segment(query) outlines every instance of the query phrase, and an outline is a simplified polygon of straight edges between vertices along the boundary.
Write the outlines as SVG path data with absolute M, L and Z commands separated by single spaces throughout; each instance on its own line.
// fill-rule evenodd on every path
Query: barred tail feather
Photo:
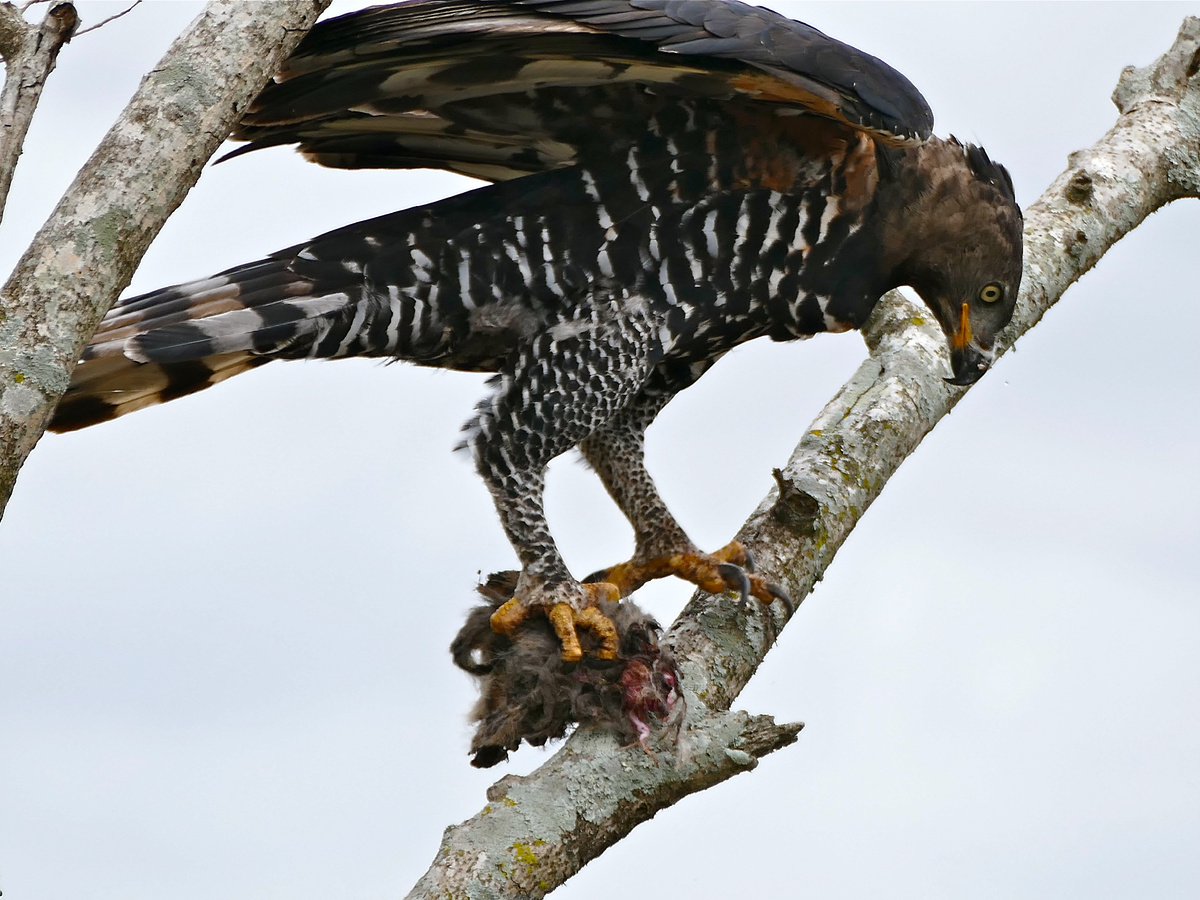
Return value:
M 362 303 L 361 280 L 358 289 L 331 290 L 329 279 L 304 278 L 290 269 L 290 260 L 281 258 L 250 264 L 210 278 L 168 288 L 122 301 L 108 312 L 73 375 L 72 381 L 49 427 L 56 432 L 75 430 L 192 393 L 276 358 L 303 357 L 340 324 L 355 320 L 354 309 Z
M 197 391 L 270 361 L 245 352 L 228 354 L 180 364 L 138 364 L 122 357 L 109 358 L 116 364 L 107 366 L 107 374 L 90 373 L 85 385 L 73 383 L 56 411 L 49 430 L 60 432 L 73 431 L 108 420 Z
M 254 262 L 202 279 L 122 300 L 108 312 L 85 352 L 50 428 L 60 431 L 80 428 L 194 391 L 272 359 L 383 357 L 475 371 L 493 371 L 507 357 L 516 330 L 504 315 L 473 333 L 472 312 L 497 300 L 501 290 L 518 296 L 533 265 L 523 257 L 515 225 L 526 205 L 536 207 L 552 196 L 562 205 L 563 184 L 578 186 L 574 174 L 549 173 L 470 192 L 429 206 L 405 210 L 332 231 Z M 500 242 L 507 252 L 497 259 L 490 242 Z
M 172 323 L 135 334 L 126 341 L 124 351 L 126 356 L 138 363 L 178 363 L 244 351 L 275 357 L 305 355 L 304 350 L 313 344 L 316 337 L 328 329 L 331 320 L 353 305 L 348 294 L 340 292 L 331 295 L 274 302 L 250 309 L 240 308 L 221 312 L 208 318 Z

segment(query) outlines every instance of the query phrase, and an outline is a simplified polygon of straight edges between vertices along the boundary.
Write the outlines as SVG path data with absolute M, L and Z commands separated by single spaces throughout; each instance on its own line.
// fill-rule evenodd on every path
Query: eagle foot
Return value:
M 752 597 L 769 606 L 776 600 L 782 601 L 791 617 L 796 607 L 783 586 L 768 582 L 755 572 L 755 562 L 751 553 L 738 541 L 734 541 L 710 555 L 691 550 L 644 560 L 632 560 L 594 573 L 585 579 L 585 583 L 607 583 L 615 586 L 621 597 L 626 597 L 651 580 L 671 576 L 679 577 L 713 594 L 735 591 L 739 596 L 744 607 Z
M 513 596 L 491 615 L 490 626 L 496 633 L 512 637 L 523 622 L 536 611 L 545 614 L 562 646 L 561 656 L 564 662 L 572 663 L 580 661 L 584 655 L 577 631 L 580 627 L 591 631 L 599 645 L 591 654 L 598 660 L 616 660 L 618 651 L 618 637 L 615 624 L 597 608 L 602 601 L 616 602 L 621 598 L 617 588 L 605 581 L 579 585 L 583 596 L 578 600 L 578 607 L 573 603 L 561 600 L 549 603 L 530 603 L 517 596 Z

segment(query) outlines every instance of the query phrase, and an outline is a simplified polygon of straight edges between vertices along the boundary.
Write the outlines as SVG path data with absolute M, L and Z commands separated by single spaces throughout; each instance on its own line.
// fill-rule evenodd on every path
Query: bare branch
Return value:
M 78 16 L 72 3 L 62 3 L 51 7 L 39 28 L 29 25 L 9 3 L 0 8 L 0 51 L 7 62 L 3 89 L 0 93 L 0 221 L 3 214 L 13 175 L 46 80 L 55 67 L 59 50 L 72 38 L 78 23 Z
M 493 803 L 472 819 L 447 831 L 434 863 L 409 896 L 508 897 L 545 895 L 636 825 L 667 804 L 729 776 L 718 764 L 721 755 L 737 757 L 750 723 L 777 737 L 766 741 L 764 753 L 790 742 L 780 737 L 789 727 L 726 712 L 764 657 L 783 621 L 766 622 L 761 606 L 742 611 L 736 599 L 697 594 L 668 633 L 683 671 L 690 715 L 681 744 L 657 766 L 593 733 L 574 734 L 549 762 L 525 778 L 505 777 L 488 792 Z M 939 373 L 947 370 L 943 338 L 923 308 L 894 293 L 881 302 L 864 331 L 872 355 L 808 428 L 773 489 L 737 535 L 753 550 L 763 568 L 784 584 L 798 602 L 808 595 L 856 524 L 904 459 L 966 392 L 943 382 Z M 1180 197 L 1196 196 L 1200 175 L 1200 19 L 1189 18 L 1169 52 L 1145 70 L 1126 69 L 1115 96 L 1121 114 L 1115 126 L 1091 148 L 1072 155 L 1069 166 L 1027 212 L 1025 277 L 1016 315 L 1000 342 L 1008 350 L 1111 246 L 1157 208 Z
M 95 31 L 112 22 L 124 16 L 130 12 L 140 4 L 143 0 L 133 0 L 133 3 L 125 9 L 108 17 L 93 25 L 78 31 L 75 36 L 80 36 Z
M 530 777 L 506 776 L 488 790 L 489 805 L 470 820 L 445 831 L 437 862 L 414 888 L 408 897 L 541 897 L 579 870 L 586 862 L 627 835 L 633 827 L 686 796 L 756 767 L 758 759 L 795 741 L 802 724 L 777 725 L 769 716 L 750 716 L 743 712 L 702 713 L 690 718 L 678 751 L 658 763 L 647 754 L 620 749 L 611 733 L 590 731 L 575 735 L 561 751 Z
M 149 244 L 195 182 L 204 166 L 245 108 L 327 5 L 327 0 L 282 0 L 253 4 L 211 2 L 146 79 L 19 262 L 0 294 L 0 510 L 7 503 L 18 469 L 42 433 L 78 359 L 102 315 L 125 286 Z

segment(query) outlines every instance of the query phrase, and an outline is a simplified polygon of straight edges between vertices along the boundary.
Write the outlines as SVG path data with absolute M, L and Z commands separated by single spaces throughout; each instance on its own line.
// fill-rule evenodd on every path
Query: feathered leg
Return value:
M 713 593 L 736 589 L 746 600 L 750 595 L 769 605 L 776 599 L 782 600 L 792 613 L 793 605 L 785 590 L 752 573 L 753 561 L 743 546 L 735 541 L 709 555 L 699 551 L 667 508 L 644 464 L 644 431 L 670 399 L 674 392 L 643 390 L 633 402 L 581 443 L 580 449 L 634 529 L 636 544 L 633 559 L 590 575 L 586 581 L 614 584 L 622 597 L 628 596 L 648 581 L 674 575 Z
M 580 584 L 570 574 L 551 535 L 543 510 L 544 470 L 550 460 L 574 446 L 614 417 L 637 393 L 663 352 L 652 319 L 637 299 L 599 297 L 574 309 L 523 346 L 498 378 L 492 396 L 481 404 L 476 417 L 468 426 L 467 444 L 475 456 L 477 468 L 493 495 L 502 525 L 523 566 L 513 599 L 498 610 L 491 620 L 494 630 L 510 635 L 533 610 L 547 614 L 562 642 L 564 659 L 579 659 L 582 653 L 575 631 L 577 627 L 590 628 L 604 645 L 596 656 L 610 659 L 616 656 L 616 631 L 596 607 L 601 599 L 617 599 L 617 589 L 605 583 Z

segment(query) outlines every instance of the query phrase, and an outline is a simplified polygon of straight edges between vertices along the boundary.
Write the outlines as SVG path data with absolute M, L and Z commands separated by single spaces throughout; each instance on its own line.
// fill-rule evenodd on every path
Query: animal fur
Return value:
M 619 657 L 606 663 L 588 655 L 590 632 L 579 632 L 585 653 L 583 661 L 575 665 L 562 661 L 562 646 L 543 616 L 529 617 L 514 639 L 493 632 L 489 621 L 493 612 L 511 597 L 516 584 L 516 571 L 492 574 L 478 590 L 487 602 L 473 609 L 450 647 L 456 665 L 478 678 L 481 696 L 470 716 L 477 726 L 471 745 L 472 765 L 485 769 L 506 759 L 524 740 L 535 747 L 565 736 L 573 724 L 611 729 L 623 743 L 636 743 L 652 755 L 648 743 L 654 721 L 677 730 L 684 709 L 675 662 L 669 651 L 658 644 L 659 624 L 630 601 L 602 605 L 601 611 L 615 623 L 619 637 Z

